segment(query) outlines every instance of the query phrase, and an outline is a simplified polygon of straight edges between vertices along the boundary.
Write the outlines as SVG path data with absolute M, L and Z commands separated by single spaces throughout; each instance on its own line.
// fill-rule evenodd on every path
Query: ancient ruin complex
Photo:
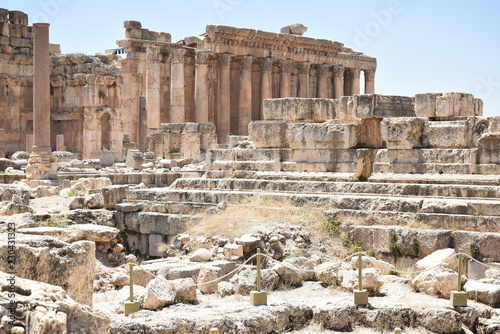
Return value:
M 124 21 L 125 38 L 117 41 L 118 48 L 93 55 L 61 54 L 59 45 L 49 44 L 49 23 L 29 24 L 25 13 L 0 9 L 0 252 L 6 260 L 0 262 L 0 333 L 45 333 L 218 333 L 258 334 L 287 332 L 306 334 L 329 330 L 368 333 L 404 329 L 410 333 L 500 333 L 500 116 L 484 117 L 482 101 L 467 93 L 421 93 L 411 97 L 375 94 L 376 59 L 345 47 L 342 43 L 305 37 L 306 27 L 294 23 L 277 33 L 209 24 L 205 33 L 172 43 L 170 34 L 144 29 L 139 21 Z M 262 298 L 260 276 L 272 302 L 256 302 L 255 291 Z M 240 297 L 250 294 L 252 307 Z M 131 262 L 134 282 L 127 271 Z M 265 261 L 261 272 L 260 250 Z M 462 266 L 462 255 L 470 261 Z

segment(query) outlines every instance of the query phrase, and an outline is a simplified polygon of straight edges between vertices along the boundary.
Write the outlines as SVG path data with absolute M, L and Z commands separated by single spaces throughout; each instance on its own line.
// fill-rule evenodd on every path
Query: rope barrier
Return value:
M 367 252 L 357 252 L 348 256 L 333 263 L 329 266 L 319 269 L 301 269 L 292 264 L 281 262 L 266 254 L 259 254 L 264 258 L 268 259 L 271 263 L 275 263 L 286 268 L 304 273 L 316 273 L 325 271 L 331 269 L 353 257 L 360 255 L 367 255 Z M 177 286 L 192 287 L 197 287 L 201 285 L 206 285 L 218 282 L 234 274 L 239 271 L 252 260 L 258 256 L 255 254 L 242 263 L 236 268 L 230 272 L 216 279 L 206 282 L 194 284 L 188 284 L 176 283 L 168 280 L 164 277 L 155 275 L 145 268 L 138 264 L 134 263 L 133 265 L 143 270 L 152 277 L 167 281 Z M 379 265 L 393 272 L 405 275 L 413 275 L 422 273 L 428 271 L 430 271 L 446 263 L 450 259 L 454 257 L 458 257 L 459 253 L 456 253 L 449 256 L 433 266 L 421 270 L 411 271 L 406 271 L 398 270 L 380 261 Z M 489 265 L 478 260 L 467 254 L 460 252 L 463 255 L 473 261 L 489 268 L 500 270 L 500 267 Z M 120 267 L 125 267 L 129 263 L 118 266 Z

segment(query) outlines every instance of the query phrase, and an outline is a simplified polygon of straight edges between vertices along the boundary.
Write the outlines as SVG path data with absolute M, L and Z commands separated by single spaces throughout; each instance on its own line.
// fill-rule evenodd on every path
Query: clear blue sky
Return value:
M 0 7 L 12 10 L 20 10 L 30 14 L 30 22 L 51 22 L 51 42 L 60 44 L 64 53 L 81 52 L 91 54 L 116 47 L 116 40 L 124 38 L 123 20 L 137 20 L 142 22 L 144 28 L 171 33 L 173 41 L 203 33 L 207 24 L 223 24 L 279 32 L 281 27 L 294 23 L 301 23 L 309 27 L 306 36 L 336 40 L 363 53 L 377 58 L 376 92 L 382 94 L 411 96 L 417 93 L 430 92 L 467 92 L 484 99 L 484 115 L 500 115 L 500 67 L 499 63 L 500 45 L 500 1 L 492 0 L 355 0 L 347 1 L 327 0 L 323 1 L 265 0 L 186 0 L 182 1 L 78 0 L 1 0 Z

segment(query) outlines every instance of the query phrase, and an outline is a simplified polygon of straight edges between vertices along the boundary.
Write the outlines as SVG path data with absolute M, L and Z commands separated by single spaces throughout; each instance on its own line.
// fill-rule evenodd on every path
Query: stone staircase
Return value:
M 385 220 L 384 224 L 391 223 L 405 225 L 414 220 L 435 228 L 473 230 L 483 230 L 491 232 L 500 232 L 500 186 L 469 185 L 457 184 L 438 184 L 354 182 L 284 180 L 183 178 L 175 181 L 171 187 L 135 190 L 130 191 L 128 201 L 143 201 L 151 205 L 164 206 L 168 214 L 189 213 L 197 213 L 224 202 L 230 205 L 236 205 L 242 200 L 257 194 L 262 198 L 275 201 L 288 200 L 295 205 L 310 205 L 336 211 L 338 217 L 357 220 L 361 222 L 367 219 Z

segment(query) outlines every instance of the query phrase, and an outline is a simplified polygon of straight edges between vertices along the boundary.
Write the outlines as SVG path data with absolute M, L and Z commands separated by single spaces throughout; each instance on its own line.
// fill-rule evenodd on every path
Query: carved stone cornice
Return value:
M 342 77 L 344 76 L 345 68 L 343 65 L 335 65 L 333 69 L 333 73 L 334 77 Z
M 326 76 L 328 73 L 331 66 L 332 65 L 328 64 L 325 63 L 323 64 L 318 65 L 318 75 L 322 76 Z
M 210 56 L 210 52 L 208 51 L 201 51 L 199 50 L 195 52 L 195 63 L 199 65 L 204 65 L 208 63 L 208 60 Z
M 310 63 L 308 62 L 300 62 L 296 65 L 297 67 L 300 75 L 301 74 L 309 74 L 310 67 Z
M 375 70 L 366 70 L 364 71 L 365 81 L 371 82 L 374 82 L 375 80 Z
M 170 52 L 171 63 L 183 63 L 186 52 L 186 50 L 184 49 L 172 49 Z

